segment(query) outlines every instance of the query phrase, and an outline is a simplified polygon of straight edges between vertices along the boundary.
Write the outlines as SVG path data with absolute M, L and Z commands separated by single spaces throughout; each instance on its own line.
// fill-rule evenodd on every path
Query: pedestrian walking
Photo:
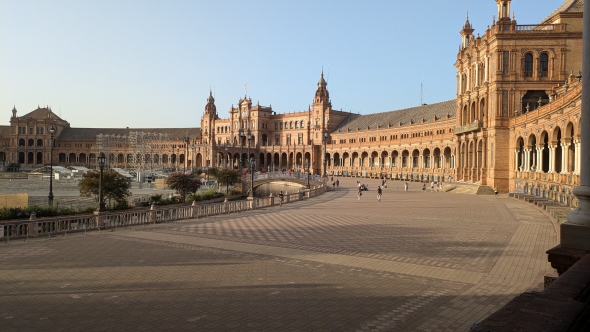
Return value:
M 357 195 L 357 199 L 360 200 L 362 195 L 362 190 L 360 186 L 358 188 Z
M 434 190 L 434 181 L 431 181 L 430 185 L 430 189 L 432 193 Z
M 284 196 L 283 191 L 280 191 L 279 195 L 278 196 L 279 202 L 279 206 L 282 207 L 282 204 L 284 200 Z
M 426 184 L 424 181 L 423 184 L 422 191 L 425 192 L 426 188 Z
M 332 181 L 332 187 L 335 188 L 335 181 Z
M 496 199 L 498 195 L 498 189 L 496 185 L 494 188 L 494 193 Z
M 336 182 L 336 188 L 340 187 L 339 186 L 339 180 L 337 177 Z
M 408 189 L 409 186 L 407 181 L 406 179 L 404 186 L 405 191 L 406 191 L 407 193 Z
M 382 187 L 380 186 L 378 186 L 377 193 L 377 197 L 378 201 L 381 201 L 382 193 Z

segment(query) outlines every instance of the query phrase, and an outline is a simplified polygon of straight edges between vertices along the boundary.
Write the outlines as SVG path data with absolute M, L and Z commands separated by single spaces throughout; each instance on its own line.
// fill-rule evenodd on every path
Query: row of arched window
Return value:
M 28 141 L 27 141 L 24 139 L 19 139 L 19 146 L 25 146 L 34 147 L 32 146 L 42 147 L 43 145 L 43 140 L 41 139 L 37 139 L 36 142 L 36 146 L 35 144 L 35 140 L 33 139 L 28 139 Z M 27 143 L 26 145 L 24 144 Z
M 290 129 L 301 129 L 305 128 L 305 124 L 304 120 L 299 120 L 301 121 L 294 121 L 284 122 L 284 126 L 283 127 L 283 122 L 276 122 L 275 125 L 275 130 Z

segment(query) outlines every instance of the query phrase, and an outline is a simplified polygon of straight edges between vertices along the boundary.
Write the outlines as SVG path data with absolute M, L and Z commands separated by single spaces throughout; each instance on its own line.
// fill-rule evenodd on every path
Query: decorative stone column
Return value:
M 537 157 L 536 170 L 537 172 L 541 172 L 542 170 L 542 166 L 543 160 L 542 162 L 543 149 L 542 147 L 538 147 L 537 150 Z
M 560 225 L 560 245 L 548 251 L 548 259 L 553 268 L 557 269 L 560 274 L 563 273 L 585 255 L 590 253 L 590 41 L 590 5 L 585 1 L 583 19 L 584 23 L 583 34 L 583 55 L 582 96 L 580 141 L 585 142 L 584 149 L 580 149 L 580 185 L 573 190 L 579 201 L 579 205 L 575 210 L 568 214 L 566 222 Z
M 524 149 L 523 168 L 523 172 L 526 172 L 530 171 L 530 163 L 531 149 Z
M 515 171 L 518 172 L 519 170 L 518 160 L 519 156 L 519 151 L 517 148 L 515 151 L 515 164 L 514 162 L 515 167 Z
M 567 174 L 568 172 L 568 164 L 569 160 L 568 156 L 569 152 L 568 145 L 567 143 L 562 143 L 561 146 L 562 150 L 561 159 L 561 174 Z
M 549 146 L 549 166 L 548 173 L 554 173 L 555 171 L 554 167 L 555 155 L 555 146 Z

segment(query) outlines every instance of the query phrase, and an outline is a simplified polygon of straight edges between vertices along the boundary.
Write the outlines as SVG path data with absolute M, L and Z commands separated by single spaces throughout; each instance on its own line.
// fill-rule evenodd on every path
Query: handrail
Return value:
M 100 230 L 110 229 L 115 230 L 119 227 L 128 227 L 141 225 L 145 228 L 146 224 L 165 223 L 194 218 L 196 219 L 225 214 L 242 212 L 259 208 L 275 206 L 275 196 L 267 198 L 256 198 L 249 200 L 230 201 L 200 205 L 196 205 L 194 201 L 192 205 L 182 205 L 155 207 L 148 209 L 129 210 L 125 211 L 101 213 L 96 212 L 92 214 L 39 219 L 40 220 L 12 220 L 5 223 L 0 223 L 0 238 L 5 238 L 8 245 L 11 239 L 23 239 L 27 241 L 32 237 L 46 236 L 49 240 L 53 236 L 60 235 L 67 236 L 68 232 L 86 232 L 90 230 Z M 321 184 L 303 192 L 285 194 L 285 203 L 296 201 L 316 196 L 328 190 L 328 187 Z

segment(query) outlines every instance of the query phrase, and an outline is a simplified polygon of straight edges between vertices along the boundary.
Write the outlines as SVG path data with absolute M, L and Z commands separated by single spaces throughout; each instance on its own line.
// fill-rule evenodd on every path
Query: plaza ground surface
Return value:
M 504 197 L 422 192 L 419 184 L 410 183 L 410 191 L 404 193 L 401 182 L 390 182 L 380 202 L 376 198 L 377 180 L 366 180 L 371 190 L 357 200 L 355 179 L 340 179 L 341 188 L 308 200 L 242 213 L 147 227 L 139 227 L 23 242 L 0 243 L 0 330 L 5 331 L 392 331 L 467 331 L 472 324 L 490 315 L 519 293 L 542 288 L 543 275 L 554 273 L 547 262 L 545 251 L 557 244 L 555 228 L 547 216 L 532 206 Z

